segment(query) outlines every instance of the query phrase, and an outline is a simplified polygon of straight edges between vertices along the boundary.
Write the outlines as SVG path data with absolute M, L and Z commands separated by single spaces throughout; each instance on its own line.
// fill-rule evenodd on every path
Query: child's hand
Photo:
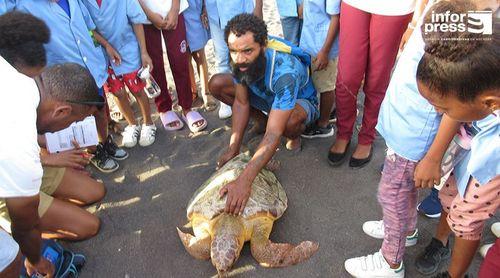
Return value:
M 439 184 L 441 177 L 441 161 L 436 159 L 428 158 L 426 155 L 417 165 L 415 169 L 414 176 L 415 186 L 418 188 L 431 188 L 435 185 Z
M 149 66 L 149 71 L 151 72 L 153 69 L 153 65 L 152 60 L 147 52 L 145 53 L 141 53 L 141 55 L 142 67 L 145 68 Z
M 152 13 L 149 18 L 149 19 L 154 26 L 159 29 L 164 29 L 165 27 L 165 23 L 163 18 L 160 14 L 154 13 Z
M 73 149 L 75 150 L 70 150 L 52 154 L 47 154 L 41 156 L 42 165 L 46 166 L 55 167 L 68 167 L 81 170 L 87 165 L 88 165 L 92 156 L 83 150 L 79 149 Z
M 326 68 L 328 65 L 329 60 L 328 59 L 328 53 L 326 53 L 323 51 L 319 51 L 317 56 L 316 57 L 313 62 L 316 68 L 315 71 L 320 71 Z
M 301 4 L 297 7 L 298 17 L 300 19 L 304 18 L 303 17 L 303 4 Z
M 107 44 L 105 48 L 106 52 L 108 56 L 111 60 L 113 64 L 118 65 L 122 64 L 121 63 L 121 57 L 119 53 L 109 44 Z
M 177 26 L 178 22 L 178 11 L 171 9 L 164 21 L 165 25 L 164 29 L 169 30 L 175 30 Z

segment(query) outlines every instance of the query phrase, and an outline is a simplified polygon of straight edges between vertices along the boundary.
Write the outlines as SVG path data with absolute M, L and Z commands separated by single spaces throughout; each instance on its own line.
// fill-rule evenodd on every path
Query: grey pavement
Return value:
M 91 208 L 103 221 L 101 232 L 95 237 L 84 242 L 65 244 L 75 251 L 84 253 L 89 259 L 82 272 L 82 277 L 212 277 L 217 273 L 209 261 L 199 261 L 191 257 L 184 249 L 174 228 L 186 224 L 186 205 L 193 193 L 214 171 L 216 159 L 223 151 L 229 140 L 229 128 L 224 121 L 218 119 L 215 112 L 205 113 L 209 122 L 208 131 L 193 138 L 186 129 L 175 133 L 168 133 L 159 127 L 156 144 L 146 148 L 136 147 L 130 150 L 130 158 L 122 162 L 120 171 L 107 175 L 93 172 L 105 182 L 108 191 L 103 201 Z M 384 156 L 384 144 L 381 138 L 376 139 L 374 159 L 364 169 L 354 170 L 345 165 L 339 168 L 331 168 L 326 161 L 326 154 L 333 138 L 303 141 L 303 152 L 293 155 L 283 150 L 278 151 L 277 157 L 283 166 L 275 173 L 287 191 L 289 206 L 283 217 L 276 222 L 271 237 L 272 241 L 297 243 L 303 240 L 319 241 L 320 249 L 311 259 L 298 265 L 280 269 L 267 269 L 259 266 L 252 257 L 248 246 L 244 247 L 232 273 L 238 277 L 349 277 L 343 267 L 344 260 L 354 256 L 360 256 L 375 252 L 381 247 L 381 241 L 369 237 L 363 233 L 361 226 L 364 221 L 381 219 L 381 209 L 377 202 L 376 193 Z M 405 259 L 406 277 L 423 277 L 416 273 L 413 263 L 416 256 L 431 239 L 437 220 L 432 220 L 419 216 L 420 239 L 417 245 L 407 249 Z M 481 260 L 477 254 L 469 271 L 476 274 Z M 246 145 L 255 148 L 261 138 L 246 138 Z M 492 241 L 493 235 L 487 231 L 484 241 Z M 420 197 L 425 197 L 428 191 L 424 189 Z

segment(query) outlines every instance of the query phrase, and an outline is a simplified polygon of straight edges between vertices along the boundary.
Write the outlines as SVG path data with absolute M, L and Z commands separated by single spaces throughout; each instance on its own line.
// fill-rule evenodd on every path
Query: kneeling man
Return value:
M 267 27 L 264 21 L 250 14 L 240 14 L 229 21 L 225 29 L 225 37 L 230 53 L 233 74 L 218 74 L 212 77 L 209 85 L 210 91 L 216 98 L 225 103 L 232 106 L 233 111 L 232 126 L 232 133 L 228 150 L 221 156 L 218 162 L 218 167 L 222 166 L 228 161 L 239 153 L 244 133 L 250 116 L 261 126 L 266 125 L 264 136 L 253 157 L 246 168 L 236 180 L 228 184 L 221 190 L 221 194 L 227 194 L 226 212 L 237 214 L 242 212 L 251 193 L 251 184 L 259 172 L 271 159 L 280 143 L 281 136 L 285 136 L 287 140 L 286 148 L 290 150 L 301 150 L 300 136 L 307 124 L 315 122 L 319 115 L 316 93 L 308 72 L 308 64 L 295 55 L 267 47 L 268 43 Z

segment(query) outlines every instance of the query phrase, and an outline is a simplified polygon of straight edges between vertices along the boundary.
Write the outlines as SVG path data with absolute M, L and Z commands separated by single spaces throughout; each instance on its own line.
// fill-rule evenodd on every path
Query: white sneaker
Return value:
M 124 130 L 122 133 L 122 143 L 124 147 L 131 148 L 135 146 L 137 144 L 140 132 L 140 127 L 136 125 L 128 125 Z
M 220 108 L 218 114 L 218 115 L 220 119 L 224 119 L 228 118 L 232 116 L 232 111 L 231 106 L 228 105 L 222 102 L 220 102 Z
M 352 258 L 345 261 L 344 266 L 347 272 L 354 277 L 373 278 L 391 277 L 404 278 L 404 266 L 402 261 L 397 269 L 391 269 L 389 265 L 381 253 L 381 250 L 372 255 L 368 255 L 363 257 Z
M 479 252 L 482 257 L 485 258 L 487 253 L 489 250 L 494 244 L 493 243 L 491 244 L 486 244 L 480 247 Z
M 153 124 L 151 125 L 142 125 L 140 136 L 139 145 L 143 147 L 149 146 L 155 142 L 156 128 L 157 127 Z
M 364 232 L 368 235 L 374 238 L 379 239 L 383 239 L 384 237 L 384 229 L 383 220 L 379 220 L 381 221 L 368 221 L 364 223 L 362 227 Z M 418 238 L 418 230 L 417 228 L 413 234 L 406 237 L 406 241 L 405 246 L 407 247 L 411 246 L 416 245 Z
M 496 222 L 492 224 L 491 229 L 492 233 L 498 238 L 500 238 L 500 222 Z

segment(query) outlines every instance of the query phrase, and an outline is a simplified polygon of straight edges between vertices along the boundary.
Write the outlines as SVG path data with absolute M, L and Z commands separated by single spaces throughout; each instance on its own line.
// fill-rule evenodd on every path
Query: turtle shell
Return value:
M 235 180 L 242 172 L 252 157 L 247 154 L 242 153 L 225 164 L 222 168 L 217 171 L 195 192 L 188 205 L 187 212 L 187 216 L 190 221 L 193 214 L 200 215 L 210 220 L 224 211 L 227 196 L 220 198 L 219 192 L 222 187 L 228 183 Z M 257 176 L 252 184 L 251 194 L 249 199 L 242 214 L 242 218 L 248 218 L 262 212 L 270 214 L 276 219 L 282 216 L 287 207 L 287 198 L 286 193 L 274 174 L 267 169 L 263 169 Z

